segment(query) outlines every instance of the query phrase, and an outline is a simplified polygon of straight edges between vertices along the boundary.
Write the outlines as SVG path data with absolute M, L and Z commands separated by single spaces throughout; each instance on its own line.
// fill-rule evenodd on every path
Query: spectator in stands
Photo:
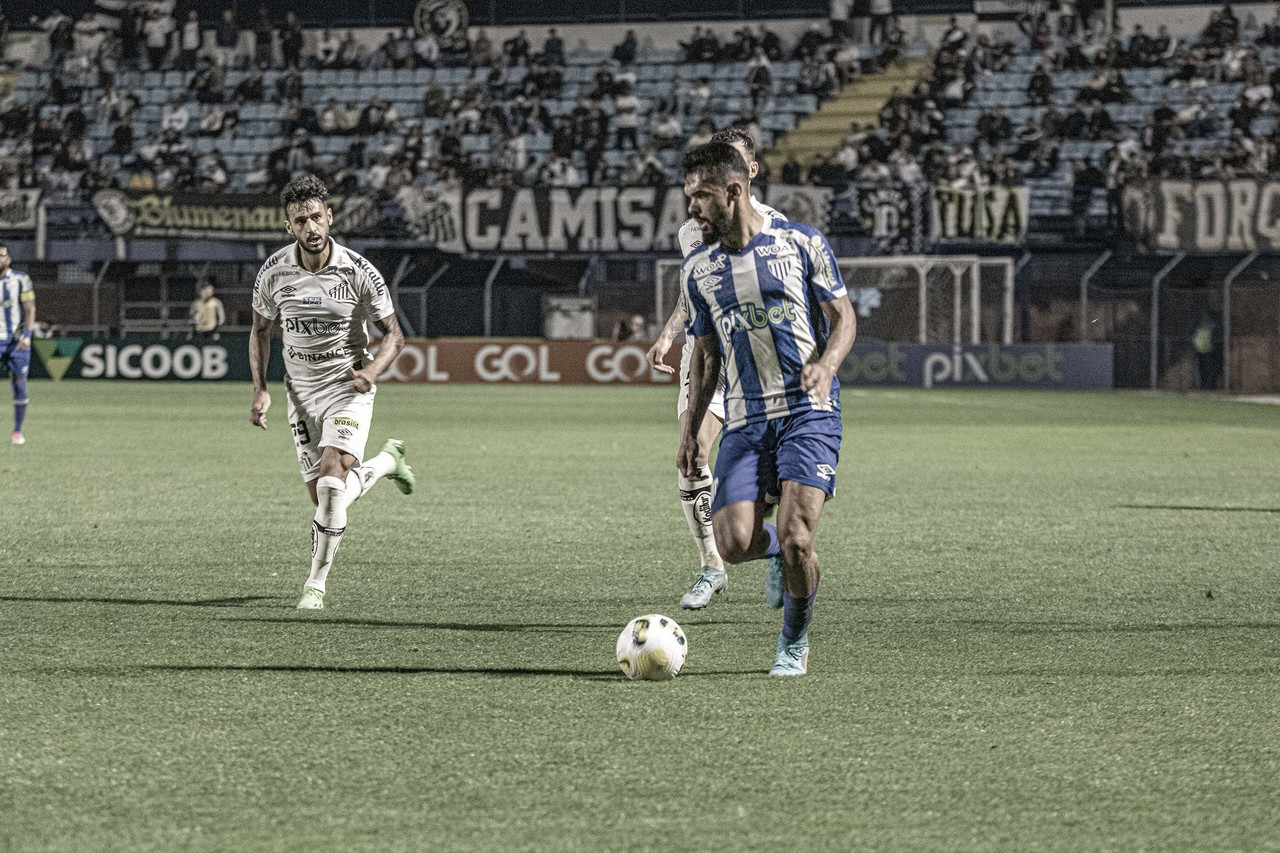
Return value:
M 576 141 L 573 126 L 569 118 L 565 116 L 560 116 L 555 119 L 552 131 L 551 150 L 558 156 L 567 160 L 571 159 L 576 146 Z
M 759 110 L 767 106 L 771 97 L 773 80 L 771 62 L 764 53 L 763 48 L 757 47 L 747 67 L 746 76 L 746 84 L 750 94 L 753 109 Z
M 353 31 L 348 30 L 341 43 L 338 54 L 337 67 L 343 69 L 355 69 L 362 66 L 362 48 L 356 40 Z M 434 43 L 434 37 L 430 40 Z
M 436 68 L 440 60 L 440 46 L 433 33 L 429 30 L 418 34 L 412 44 L 412 53 L 414 65 L 420 68 Z
M 42 19 L 32 15 L 29 23 L 49 34 L 49 43 L 51 55 L 51 68 L 60 69 L 66 57 L 73 50 L 73 21 L 68 17 L 60 6 L 54 6 L 50 14 Z
M 799 77 L 796 84 L 796 90 L 798 94 L 814 94 L 820 102 L 826 100 L 838 87 L 839 81 L 834 63 L 819 53 L 807 55 L 802 65 Z
M 1229 4 L 1220 9 L 1211 13 L 1206 27 L 1202 35 L 1202 42 L 1211 47 L 1225 47 L 1239 40 L 1239 22 Z
M 302 65 L 302 53 L 304 42 L 304 36 L 301 22 L 296 12 L 289 10 L 285 15 L 279 31 L 280 45 L 285 67 L 292 69 L 300 69 Z
M 275 29 L 265 6 L 260 6 L 254 21 L 252 30 L 254 38 L 253 51 L 253 63 L 260 68 L 270 68 L 274 63 L 274 49 L 273 42 Z
M 1052 79 L 1046 70 L 1043 64 L 1039 64 L 1029 80 L 1027 90 L 1027 105 L 1032 107 L 1047 106 L 1052 102 L 1053 86 Z
M 941 89 L 939 93 L 939 99 L 944 107 L 951 108 L 963 106 L 967 101 L 974 88 L 974 84 L 966 79 L 962 71 L 958 69 L 953 71 L 950 79 Z
M 983 109 L 975 128 L 978 137 L 994 149 L 999 148 L 1004 140 L 1009 139 L 1013 136 L 1013 128 L 1012 123 L 1005 113 L 1002 107 Z
M 319 68 L 326 69 L 337 67 L 341 41 L 332 31 L 325 28 L 316 43 L 316 50 L 314 56 L 314 65 Z
M 706 114 L 711 96 L 711 92 L 708 78 L 700 77 L 694 83 L 688 93 L 686 100 L 686 114 L 700 119 Z
M 504 41 L 502 45 L 502 54 L 507 65 L 524 67 L 529 64 L 531 57 L 531 46 L 525 30 L 521 28 L 516 35 Z
M 475 37 L 470 42 L 468 54 L 470 65 L 474 68 L 490 65 L 492 58 L 492 44 L 484 30 L 478 30 Z
M 215 149 L 203 158 L 200 168 L 200 191 L 211 193 L 221 193 L 227 189 L 229 182 L 229 175 L 227 165 L 220 150 Z
M 1117 129 L 1113 119 L 1108 111 L 1099 100 L 1094 100 L 1083 133 L 1083 138 L 1092 141 L 1106 140 L 1115 138 Z
M 179 35 L 179 45 L 178 68 L 183 71 L 191 71 L 195 69 L 198 57 L 202 44 L 202 32 L 198 14 L 195 9 L 190 9 L 182 25 Z
M 238 121 L 239 110 L 238 105 L 234 104 L 228 109 L 221 104 L 213 104 L 207 108 L 200 122 L 200 131 L 202 135 L 217 136 L 234 128 Z
M 539 183 L 545 186 L 555 188 L 570 188 L 582 186 L 582 179 L 577 170 L 570 161 L 552 152 L 539 171 Z
M 689 42 L 681 44 L 686 62 L 716 62 L 719 58 L 720 49 L 718 40 L 709 28 L 704 31 L 701 26 L 695 26 Z
M 621 65 L 632 65 L 636 62 L 638 55 L 638 40 L 635 30 L 628 29 L 622 41 L 613 48 L 612 55 L 613 60 Z
M 680 148 L 683 129 L 680 120 L 666 110 L 659 112 L 651 132 L 651 138 L 655 147 L 660 150 L 674 150 Z
M 866 183 L 890 183 L 893 179 L 893 173 L 888 163 L 877 160 L 872 156 L 869 147 L 863 144 L 859 153 L 861 164 L 856 175 L 858 181 Z M 821 154 L 810 169 L 808 182 L 826 185 L 833 185 L 838 182 L 838 177 L 830 172 L 831 163 L 827 155 Z M 818 174 L 815 181 L 815 168 Z
M 91 12 L 86 11 L 75 24 L 72 31 L 72 57 L 86 66 L 91 63 L 96 54 L 102 39 L 102 32 Z
M 188 85 L 189 89 L 199 103 L 206 104 L 221 103 L 224 98 L 224 83 L 221 66 L 217 65 L 210 57 L 204 57 L 199 60 L 199 64 Z
M 191 303 L 189 314 L 191 328 L 187 336 L 189 340 L 195 337 L 219 340 L 219 330 L 226 322 L 225 308 L 221 300 L 216 297 L 213 284 L 207 281 L 201 281 L 197 299 Z
M 593 80 L 593 85 L 588 97 L 595 99 L 602 99 L 612 97 L 615 91 L 615 81 L 611 65 L 608 61 L 603 61 L 597 66 Z
M 629 84 L 623 83 L 614 101 L 614 114 L 613 121 L 616 132 L 615 147 L 619 149 L 629 148 L 638 148 L 637 130 L 639 122 L 639 101 Z
M 878 67 L 882 69 L 887 68 L 891 65 L 898 62 L 906 48 L 907 36 L 897 15 L 892 15 L 890 21 L 886 35 L 881 51 L 876 60 Z
M 224 69 L 229 69 L 235 66 L 237 62 L 238 48 L 240 37 L 240 29 L 236 19 L 234 9 L 228 8 L 223 10 L 215 29 L 215 49 L 218 65 Z
M 781 38 L 773 31 L 767 28 L 765 24 L 761 23 L 758 28 L 756 38 L 757 43 L 762 49 L 771 62 L 778 62 L 784 60 L 784 55 Z
M 943 36 L 939 51 L 955 53 L 961 51 L 968 40 L 969 36 L 967 31 L 960 27 L 957 16 L 952 15 L 949 20 L 949 25 Z
M 185 131 L 190 121 L 190 114 L 181 98 L 175 98 L 171 103 L 165 106 L 162 112 L 161 125 L 162 129 L 180 134 Z
M 660 187 L 668 184 L 668 178 L 665 169 L 652 150 L 646 147 L 628 155 L 625 167 L 620 179 L 623 186 L 651 186 Z
M 447 95 L 433 78 L 428 84 L 424 91 L 423 104 L 423 115 L 428 118 L 442 118 L 447 111 L 448 101 Z
M 303 85 L 301 73 L 292 67 L 278 77 L 277 82 L 277 94 L 280 101 L 303 100 Z
M 815 24 L 808 27 L 798 40 L 792 52 L 791 59 L 804 61 L 822 52 L 828 41 L 827 37 L 818 26 Z
M 369 67 L 375 69 L 396 68 L 398 48 L 396 33 L 389 31 L 381 45 L 369 58 Z
M 603 111 L 598 101 L 593 101 L 584 126 L 584 130 L 580 145 L 585 157 L 586 172 L 584 181 L 589 185 L 594 185 L 604 180 L 605 174 L 604 154 L 609 136 L 609 118 Z
M 234 89 L 234 97 L 245 102 L 262 102 L 265 98 L 265 79 L 263 73 L 260 69 L 252 69 Z
M 544 62 L 555 67 L 562 67 L 565 63 L 564 40 L 559 36 L 556 28 L 550 28 L 541 53 L 541 57 Z
M 842 142 L 835 155 L 834 160 L 843 171 L 843 180 L 851 180 L 855 178 L 859 162 L 859 150 L 861 146 L 856 144 L 846 137 Z
M 788 151 L 786 158 L 780 173 L 780 179 L 782 184 L 796 185 L 801 184 L 803 179 L 802 166 L 796 156 L 795 151 Z
M 685 146 L 686 150 L 709 143 L 713 135 L 716 131 L 716 127 L 710 118 L 703 118 L 698 122 L 695 132 L 687 141 Z
M 164 66 L 168 56 L 170 44 L 170 36 L 174 29 L 174 23 L 172 18 L 160 8 L 152 7 L 149 19 L 143 24 L 143 29 L 149 65 L 152 70 L 161 70 Z
M 870 0 L 870 25 L 868 33 L 868 42 L 873 45 L 884 43 L 887 38 L 889 21 L 893 13 L 892 0 Z
M 1247 136 L 1252 136 L 1252 123 L 1258 116 L 1259 111 L 1242 93 L 1228 112 L 1228 117 L 1231 129 L 1240 131 Z

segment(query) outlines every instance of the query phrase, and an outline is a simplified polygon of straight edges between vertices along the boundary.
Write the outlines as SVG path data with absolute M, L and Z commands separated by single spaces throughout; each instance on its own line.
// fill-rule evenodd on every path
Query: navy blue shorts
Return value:
M 18 339 L 15 338 L 0 344 L 0 376 L 8 375 L 15 379 L 24 379 L 28 377 L 31 353 L 30 349 L 18 349 Z
M 788 480 L 820 489 L 829 497 L 835 494 L 835 477 L 842 437 L 842 424 L 839 412 L 806 411 L 778 419 L 750 424 L 723 434 L 716 463 L 712 505 L 712 514 L 728 505 L 744 501 L 761 501 L 768 495 L 780 496 L 780 481 Z

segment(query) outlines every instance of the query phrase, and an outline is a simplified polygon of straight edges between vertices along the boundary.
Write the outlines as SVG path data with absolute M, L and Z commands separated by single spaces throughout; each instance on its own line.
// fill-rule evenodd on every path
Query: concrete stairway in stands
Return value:
M 874 128 L 878 126 L 878 113 L 896 86 L 905 94 L 910 92 L 929 67 L 928 58 L 906 58 L 880 73 L 865 76 L 845 88 L 802 120 L 765 154 L 776 180 L 789 151 L 794 151 L 802 165 L 807 167 L 817 153 L 835 153 L 852 122 L 857 121 Z

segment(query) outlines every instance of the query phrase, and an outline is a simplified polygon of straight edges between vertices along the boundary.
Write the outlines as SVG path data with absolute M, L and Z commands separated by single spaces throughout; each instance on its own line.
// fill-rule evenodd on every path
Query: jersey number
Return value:
M 291 425 L 293 434 L 295 438 L 295 444 L 298 446 L 303 446 L 310 443 L 309 431 L 305 421 L 299 421 Z

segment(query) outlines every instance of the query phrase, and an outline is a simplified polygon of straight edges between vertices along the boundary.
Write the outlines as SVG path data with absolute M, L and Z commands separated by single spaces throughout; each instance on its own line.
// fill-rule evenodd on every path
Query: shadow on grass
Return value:
M 544 677 L 570 677 L 604 681 L 626 681 L 625 677 L 616 669 L 593 669 L 506 667 L 358 666 L 240 664 L 141 664 L 133 666 L 109 666 L 80 668 L 75 671 L 97 674 L 112 674 L 154 672 L 198 673 L 203 672 L 220 673 L 250 672 L 294 674 L 413 675 L 476 675 L 513 678 Z M 762 675 L 764 670 L 722 670 L 685 673 L 679 677 Z
M 1012 634 L 1127 634 L 1170 633 L 1196 631 L 1259 630 L 1280 630 L 1280 622 L 1200 622 L 1096 625 L 1073 623 L 1031 622 L 1005 622 L 994 620 L 959 620 L 946 624 L 965 625 L 989 629 Z
M 560 632 L 595 631 L 608 629 L 621 630 L 621 625 L 616 623 L 598 624 L 564 623 L 476 623 L 400 621 L 301 616 L 297 617 L 267 617 L 227 618 L 221 621 L 234 622 L 299 625 L 327 627 L 340 626 L 466 631 L 473 632 Z M 723 619 L 687 623 L 701 626 L 720 624 L 754 624 L 753 620 L 733 620 Z
M 1280 513 L 1280 508 L 1254 507 L 1213 506 L 1195 505 L 1172 505 L 1150 504 L 1119 504 L 1116 508 L 1129 509 L 1168 510 L 1209 512 L 1235 512 L 1258 513 Z
M 270 602 L 279 601 L 279 597 L 267 596 L 247 596 L 209 599 L 191 600 L 138 599 L 91 597 L 50 597 L 28 596 L 0 596 L 0 601 L 43 603 L 90 603 L 135 606 L 178 606 L 201 607 L 239 607 L 252 606 L 260 602 Z

